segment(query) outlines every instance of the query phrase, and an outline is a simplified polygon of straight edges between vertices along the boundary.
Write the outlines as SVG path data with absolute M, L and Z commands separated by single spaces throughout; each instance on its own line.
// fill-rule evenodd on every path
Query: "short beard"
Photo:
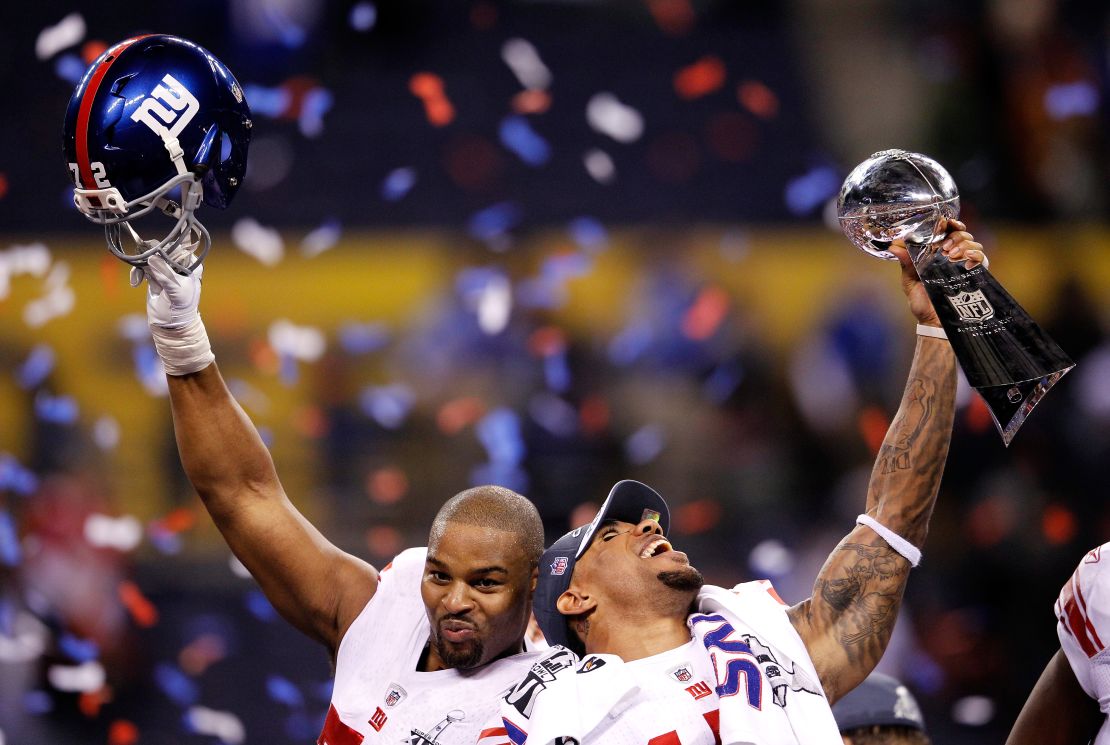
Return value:
M 672 570 L 660 572 L 656 578 L 666 586 L 671 589 L 683 592 L 695 592 L 700 590 L 704 584 L 704 576 L 695 568 L 690 566 L 682 570 Z
M 441 661 L 447 668 L 468 669 L 474 668 L 481 664 L 484 653 L 484 646 L 481 640 L 476 640 L 470 644 L 460 648 L 456 648 L 449 645 L 442 639 L 438 637 L 434 640 L 435 647 Z

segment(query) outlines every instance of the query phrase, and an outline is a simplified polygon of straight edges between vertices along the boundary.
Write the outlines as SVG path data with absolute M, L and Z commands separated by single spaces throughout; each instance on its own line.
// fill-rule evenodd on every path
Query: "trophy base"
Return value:
M 983 386 L 976 389 L 987 404 L 993 421 L 1004 443 L 1007 447 L 1034 408 L 1060 378 L 1074 367 L 1073 364 L 1067 367 L 1039 378 L 1006 385 L 990 386 Z

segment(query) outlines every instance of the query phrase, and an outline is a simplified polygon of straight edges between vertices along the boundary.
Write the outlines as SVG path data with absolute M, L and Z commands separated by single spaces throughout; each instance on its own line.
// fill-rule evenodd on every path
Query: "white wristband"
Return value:
M 916 333 L 921 336 L 932 337 L 942 339 L 947 339 L 946 331 L 942 328 L 918 323 L 916 329 Z
M 212 352 L 205 328 L 198 314 L 195 319 L 184 326 L 170 329 L 154 325 L 150 327 L 156 350 L 163 363 L 166 374 L 180 376 L 204 369 L 215 360 Z
M 892 531 L 867 514 L 862 514 L 857 517 L 856 523 L 869 527 L 887 542 L 890 547 L 909 561 L 912 567 L 916 567 L 922 558 L 921 550 L 913 545 L 908 541 Z

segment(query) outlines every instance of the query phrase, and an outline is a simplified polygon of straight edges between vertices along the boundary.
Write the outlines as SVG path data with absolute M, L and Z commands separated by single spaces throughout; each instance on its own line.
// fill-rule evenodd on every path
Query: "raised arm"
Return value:
M 376 590 L 378 575 L 372 566 L 338 549 L 301 515 L 284 493 L 269 453 L 250 420 L 228 390 L 214 362 L 198 312 L 201 267 L 189 278 L 174 273 L 160 257 L 152 257 L 144 272 L 148 283 L 148 318 L 158 350 L 166 366 L 177 445 L 185 471 L 233 553 L 244 563 L 279 613 L 300 630 L 325 644 L 334 653 L 344 632 Z
M 876 666 L 891 638 L 911 564 L 871 527 L 857 525 L 832 552 L 816 579 L 812 596 L 787 612 L 806 645 L 830 702 L 834 702 L 861 682 Z M 955 355 L 946 339 L 919 335 L 903 399 L 878 454 L 869 484 L 864 513 L 914 547 L 922 546 L 937 495 L 951 437 L 957 376 Z M 941 326 L 904 247 L 896 244 L 892 248 L 902 262 L 902 285 L 914 316 L 923 326 Z M 981 248 L 959 222 L 951 221 L 949 238 L 943 249 L 950 259 L 976 265 L 984 259 Z
M 1006 745 L 1084 745 L 1093 740 L 1104 720 L 1097 701 L 1093 700 L 1081 688 L 1062 649 L 1058 650 L 1048 663 L 1021 711 L 1006 741 Z

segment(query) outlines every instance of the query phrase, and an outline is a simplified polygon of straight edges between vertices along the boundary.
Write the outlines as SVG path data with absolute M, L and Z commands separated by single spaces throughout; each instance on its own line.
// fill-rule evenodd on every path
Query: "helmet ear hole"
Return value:
M 231 157 L 233 145 L 230 136 L 225 132 L 221 132 L 220 137 L 220 163 L 223 164 Z

